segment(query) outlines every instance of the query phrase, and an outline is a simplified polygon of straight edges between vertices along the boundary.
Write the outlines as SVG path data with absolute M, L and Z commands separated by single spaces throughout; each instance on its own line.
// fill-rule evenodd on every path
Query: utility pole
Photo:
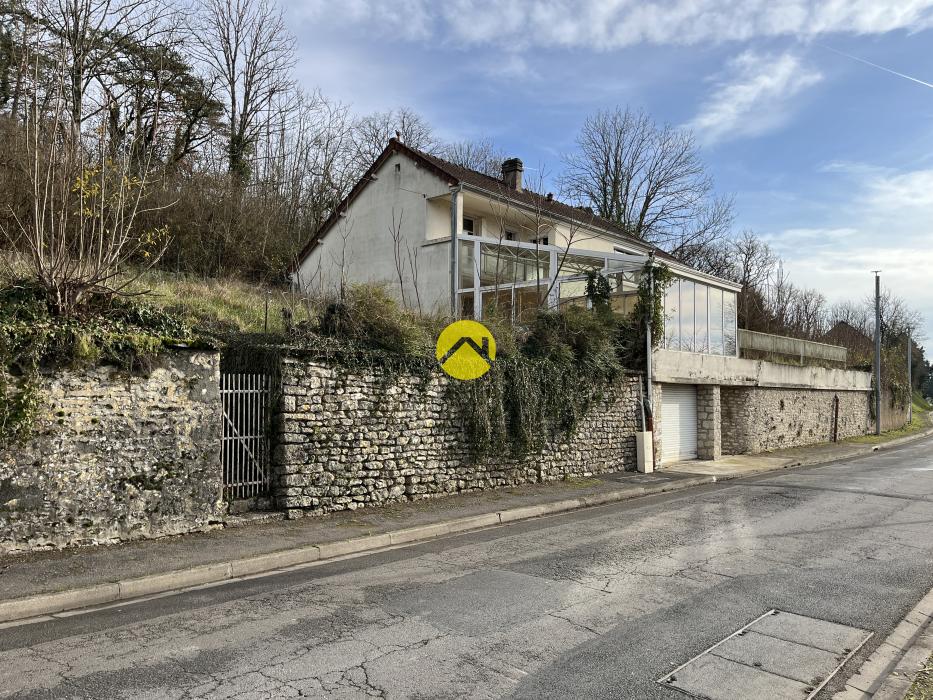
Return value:
M 875 415 L 876 421 L 875 434 L 880 436 L 881 430 L 881 330 L 880 291 L 880 270 L 873 271 L 875 275 L 875 357 L 874 365 L 875 375 Z
M 653 394 L 652 371 L 652 355 L 653 349 L 652 334 L 652 330 L 655 305 L 654 296 L 654 279 L 653 275 L 654 263 L 654 251 L 649 252 L 648 262 L 649 292 L 650 306 L 648 310 L 648 315 L 646 321 L 646 379 L 647 391 L 646 404 L 648 408 L 648 422 L 644 429 L 647 431 L 653 431 Z
M 907 377 L 908 399 L 908 426 L 912 421 L 912 350 L 911 331 L 908 327 L 907 334 Z

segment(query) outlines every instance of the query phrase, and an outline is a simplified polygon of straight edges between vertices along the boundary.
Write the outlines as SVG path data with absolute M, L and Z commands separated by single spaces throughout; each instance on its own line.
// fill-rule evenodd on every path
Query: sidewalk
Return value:
M 122 544 L 0 557 L 0 623 L 108 603 L 242 577 L 526 519 L 692 487 L 766 471 L 869 454 L 876 446 L 842 443 L 768 454 L 726 458 L 717 462 L 682 463 L 653 474 L 613 473 L 588 478 L 468 494 L 287 521 L 278 514 L 259 514 L 233 519 L 227 527 L 209 532 Z M 932 432 L 927 431 L 911 437 L 913 441 Z

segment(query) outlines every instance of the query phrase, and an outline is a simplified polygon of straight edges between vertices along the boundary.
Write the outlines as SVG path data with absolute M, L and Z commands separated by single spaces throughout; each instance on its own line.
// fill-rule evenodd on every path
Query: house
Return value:
M 622 228 L 585 210 L 523 188 L 523 163 L 515 157 L 504 162 L 499 179 L 448 162 L 393 140 L 299 255 L 292 272 L 294 284 L 306 289 L 332 290 L 341 279 L 353 282 L 384 282 L 408 306 L 480 320 L 494 311 L 520 321 L 529 313 L 543 305 L 585 304 L 586 272 L 600 269 L 611 282 L 613 306 L 620 312 L 632 309 L 640 274 L 649 254 L 668 265 L 678 278 L 667 291 L 665 347 L 680 351 L 736 355 L 736 295 L 741 286 L 690 268 L 663 251 L 627 234 Z
M 665 324 L 662 348 L 655 352 L 652 372 L 656 452 L 662 463 L 803 444 L 866 432 L 869 375 L 825 368 L 795 367 L 740 357 L 736 296 L 741 286 L 693 269 L 585 208 L 574 207 L 524 187 L 522 160 L 507 159 L 498 178 L 461 167 L 393 140 L 300 253 L 290 272 L 295 285 L 307 290 L 331 291 L 341 283 L 384 282 L 407 307 L 481 320 L 491 314 L 505 315 L 519 323 L 537 308 L 587 303 L 585 292 L 587 273 L 597 269 L 610 281 L 612 307 L 623 313 L 632 310 L 640 278 L 649 256 L 667 265 L 676 277 L 664 298 Z M 809 351 L 795 339 L 785 339 L 802 359 Z

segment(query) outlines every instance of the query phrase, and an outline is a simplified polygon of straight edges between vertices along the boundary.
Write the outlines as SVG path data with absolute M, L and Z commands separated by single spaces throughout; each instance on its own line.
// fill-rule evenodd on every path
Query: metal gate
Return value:
M 222 458 L 224 482 L 224 498 L 228 501 L 251 499 L 268 494 L 270 484 L 269 461 L 269 443 L 270 395 L 271 381 L 268 375 L 260 373 L 221 373 L 220 388 L 223 410 Z

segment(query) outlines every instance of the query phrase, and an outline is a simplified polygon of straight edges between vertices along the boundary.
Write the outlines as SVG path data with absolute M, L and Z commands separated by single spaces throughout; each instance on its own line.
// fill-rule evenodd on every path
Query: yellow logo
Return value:
M 494 338 L 487 328 L 477 321 L 462 320 L 450 324 L 439 335 L 436 347 L 436 357 L 443 370 L 453 378 L 463 380 L 472 380 L 483 376 L 490 368 L 495 358 L 496 348 Z

